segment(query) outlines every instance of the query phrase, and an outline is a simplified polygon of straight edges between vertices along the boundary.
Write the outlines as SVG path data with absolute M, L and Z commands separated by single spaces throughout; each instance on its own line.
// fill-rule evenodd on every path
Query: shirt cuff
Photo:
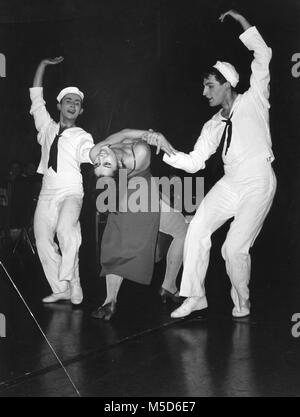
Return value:
M 245 44 L 247 43 L 248 39 L 250 39 L 255 35 L 259 33 L 256 27 L 257 26 L 252 26 L 245 31 L 239 36 L 239 39 Z
M 168 164 L 171 165 L 177 162 L 180 156 L 180 154 L 179 153 L 175 155 L 167 156 L 169 155 L 165 153 L 163 157 L 163 161 Z
M 43 87 L 33 87 L 29 89 L 30 93 L 30 97 L 33 101 L 36 97 L 37 98 L 43 97 Z

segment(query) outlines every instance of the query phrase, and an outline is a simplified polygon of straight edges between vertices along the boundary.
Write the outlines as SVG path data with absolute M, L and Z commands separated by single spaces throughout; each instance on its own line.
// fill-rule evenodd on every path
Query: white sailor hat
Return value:
M 64 96 L 70 93 L 78 95 L 81 99 L 82 102 L 84 98 L 84 94 L 76 87 L 67 87 L 62 90 L 61 91 L 57 97 L 57 101 L 60 103 Z
M 234 89 L 236 87 L 239 82 L 239 75 L 235 68 L 232 64 L 225 62 L 217 61 L 217 62 L 213 67 L 217 69 L 231 85 Z

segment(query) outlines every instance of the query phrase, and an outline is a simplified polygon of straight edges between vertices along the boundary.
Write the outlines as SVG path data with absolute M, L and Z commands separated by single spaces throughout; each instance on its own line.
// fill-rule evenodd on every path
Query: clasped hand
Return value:
M 156 154 L 158 155 L 162 149 L 168 156 L 175 155 L 177 152 L 164 136 L 161 133 L 157 132 L 152 131 L 154 130 L 149 130 L 149 131 L 143 134 L 142 139 L 146 141 L 147 141 L 148 144 L 152 146 L 156 146 L 157 148 Z

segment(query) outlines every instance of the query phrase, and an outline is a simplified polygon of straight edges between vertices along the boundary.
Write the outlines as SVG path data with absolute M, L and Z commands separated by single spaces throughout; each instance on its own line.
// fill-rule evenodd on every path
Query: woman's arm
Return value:
M 146 130 L 130 129 L 124 129 L 120 131 L 107 137 L 105 140 L 100 142 L 101 146 L 113 145 L 114 144 L 119 143 L 126 139 L 141 139 L 142 137 L 146 132 Z
M 112 145 L 120 143 L 126 139 L 141 139 L 142 137 L 146 132 L 145 130 L 129 129 L 124 129 L 122 130 L 109 136 L 104 140 L 100 142 L 93 147 L 90 152 L 90 159 L 94 162 L 97 155 L 102 147 L 110 145 Z

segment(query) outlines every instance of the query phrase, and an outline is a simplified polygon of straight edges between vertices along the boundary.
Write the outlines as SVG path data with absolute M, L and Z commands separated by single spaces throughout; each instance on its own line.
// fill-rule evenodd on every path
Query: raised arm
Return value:
M 34 78 L 33 83 L 33 87 L 43 87 L 43 80 L 45 71 L 47 66 L 50 65 L 56 65 L 60 63 L 65 59 L 61 56 L 59 57 L 47 59 L 42 60 L 37 69 Z
M 223 22 L 226 17 L 227 16 L 231 16 L 232 18 L 240 23 L 244 31 L 248 30 L 252 25 L 248 22 L 246 18 L 236 11 L 234 10 L 230 10 L 220 16 L 219 20 L 222 22 Z
M 249 22 L 244 17 L 234 10 L 230 10 L 221 16 L 220 19 L 223 22 L 226 16 L 230 16 L 240 23 L 244 31 L 240 37 L 240 39 L 249 50 L 254 52 L 254 59 L 251 65 L 252 73 L 250 79 L 250 90 L 258 101 L 265 107 L 269 108 L 269 96 L 270 94 L 269 89 L 270 77 L 269 66 L 272 55 L 272 50 L 268 47 L 255 26 L 251 26 Z
M 55 65 L 60 63 L 63 61 L 63 57 L 58 57 L 51 59 L 46 59 L 42 60 L 37 69 L 34 76 L 32 89 L 31 87 L 30 91 L 30 95 L 32 103 L 30 111 L 34 118 L 36 129 L 40 132 L 53 120 L 47 111 L 45 106 L 45 102 L 43 96 L 43 82 L 45 70 L 48 65 Z M 41 144 L 41 137 L 38 138 Z

